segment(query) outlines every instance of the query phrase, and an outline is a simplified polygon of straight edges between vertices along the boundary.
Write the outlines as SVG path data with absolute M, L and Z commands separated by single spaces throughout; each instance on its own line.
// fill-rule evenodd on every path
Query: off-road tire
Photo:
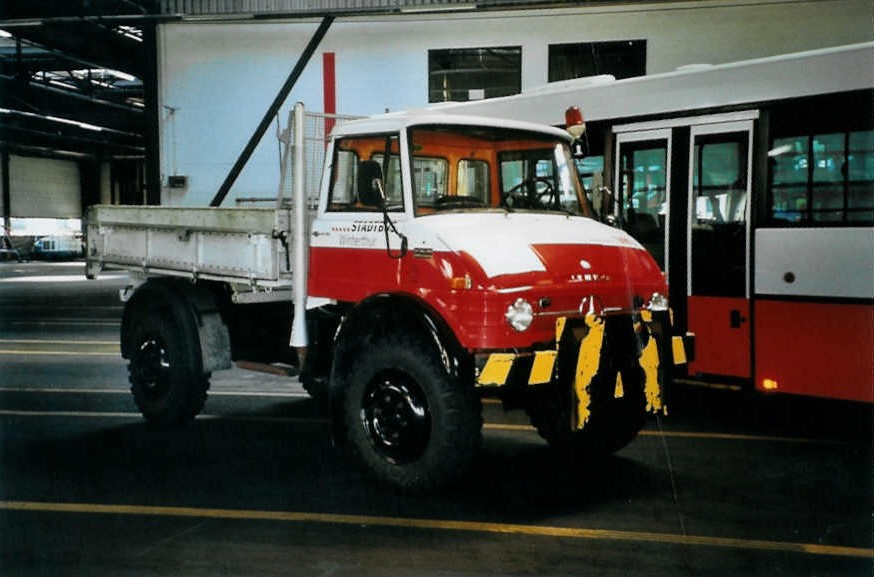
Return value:
M 434 345 L 425 339 L 403 338 L 399 335 L 382 338 L 358 353 L 350 366 L 344 398 L 342 415 L 347 444 L 352 455 L 376 481 L 404 494 L 420 494 L 434 491 L 462 475 L 479 448 L 482 428 L 481 403 L 471 384 L 458 382 L 451 377 Z
M 202 373 L 201 353 L 196 330 L 174 315 L 170 307 L 148 307 L 138 313 L 129 341 L 129 379 L 134 400 L 145 419 L 152 423 L 164 425 L 176 425 L 190 421 L 203 409 L 209 386 L 209 376 Z

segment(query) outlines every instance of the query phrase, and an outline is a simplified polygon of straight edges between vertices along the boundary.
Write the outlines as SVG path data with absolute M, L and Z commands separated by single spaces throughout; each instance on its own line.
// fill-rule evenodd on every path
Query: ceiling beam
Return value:
M 0 20 L 35 20 L 66 19 L 70 20 L 108 16 L 139 16 L 152 13 L 158 8 L 156 1 L 151 0 L 5 0 L 0 7 Z
M 94 68 L 107 68 L 124 72 L 137 77 L 142 77 L 143 65 L 143 44 L 103 26 L 92 23 L 71 23 L 69 24 L 45 24 L 41 26 L 16 28 L 10 31 L 27 42 L 43 48 L 62 57 L 70 58 Z
M 51 87 L 32 81 L 24 82 L 16 78 L 0 75 L 0 107 L 11 110 L 15 110 L 47 117 L 57 117 L 73 121 L 87 123 L 126 133 L 141 135 L 144 129 L 144 114 L 141 108 L 75 93 L 70 91 Z
M 99 130 L 36 116 L 17 113 L 0 113 L 0 147 L 8 151 L 35 149 L 60 154 L 74 154 L 101 157 L 144 155 L 142 139 L 135 136 L 108 130 Z

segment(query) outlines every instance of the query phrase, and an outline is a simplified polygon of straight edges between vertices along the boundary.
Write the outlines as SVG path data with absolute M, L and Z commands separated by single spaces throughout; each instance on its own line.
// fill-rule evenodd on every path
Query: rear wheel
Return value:
M 176 424 L 189 421 L 203 409 L 209 386 L 208 375 L 202 374 L 199 343 L 196 331 L 190 329 L 167 308 L 150 307 L 140 313 L 131 334 L 127 349 L 129 353 L 129 380 L 136 405 L 148 421 L 163 424 Z
M 474 456 L 480 443 L 482 422 L 480 401 L 472 387 L 452 379 L 432 345 L 419 340 L 403 341 L 397 337 L 389 337 L 376 343 L 365 352 L 360 353 L 350 369 L 343 408 L 343 418 L 349 446 L 353 455 L 377 481 L 405 493 L 420 493 L 434 490 L 461 475 Z

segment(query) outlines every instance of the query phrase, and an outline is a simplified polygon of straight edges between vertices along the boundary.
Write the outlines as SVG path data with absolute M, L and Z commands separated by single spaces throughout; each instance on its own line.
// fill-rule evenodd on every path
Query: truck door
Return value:
M 689 367 L 690 374 L 711 375 L 747 378 L 751 377 L 750 324 L 749 234 L 753 121 L 739 121 L 692 126 L 690 137 L 689 204 L 687 242 L 688 273 L 687 278 L 688 330 L 696 334 L 696 357 Z
M 399 139 L 398 134 L 348 136 L 335 141 L 327 186 L 327 195 L 322 199 L 319 214 L 311 226 L 308 289 L 309 295 L 343 301 L 356 302 L 372 294 L 396 290 L 402 279 L 400 233 L 386 230 L 387 222 L 386 216 L 401 234 L 406 228 L 406 211 L 402 184 Z M 385 197 L 385 213 L 381 207 L 378 193 L 374 192 L 371 180 L 364 176 L 368 166 L 378 165 Z

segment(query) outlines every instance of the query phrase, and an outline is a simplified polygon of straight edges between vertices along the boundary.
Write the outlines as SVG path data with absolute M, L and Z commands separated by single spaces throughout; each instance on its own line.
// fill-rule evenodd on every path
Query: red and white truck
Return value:
M 296 365 L 305 389 L 328 405 L 335 433 L 372 477 L 402 492 L 428 492 L 459 476 L 475 456 L 482 433 L 481 398 L 499 398 L 507 408 L 523 408 L 541 435 L 553 446 L 586 453 L 613 452 L 628 444 L 641 429 L 647 412 L 662 412 L 661 387 L 669 366 L 683 350 L 671 341 L 665 276 L 650 255 L 626 233 L 592 219 L 571 152 L 580 129 L 572 114 L 568 131 L 530 123 L 414 111 L 351 121 L 336 127 L 327 145 L 316 212 L 303 194 L 303 137 L 294 130 L 294 203 L 280 198 L 276 208 L 197 208 L 98 206 L 90 210 L 87 228 L 87 274 L 94 277 L 104 268 L 126 268 L 131 275 L 121 329 L 121 354 L 128 360 L 133 397 L 146 420 L 173 424 L 193 419 L 205 405 L 211 373 L 240 362 Z M 303 126 L 301 106 L 295 110 L 295 126 Z

